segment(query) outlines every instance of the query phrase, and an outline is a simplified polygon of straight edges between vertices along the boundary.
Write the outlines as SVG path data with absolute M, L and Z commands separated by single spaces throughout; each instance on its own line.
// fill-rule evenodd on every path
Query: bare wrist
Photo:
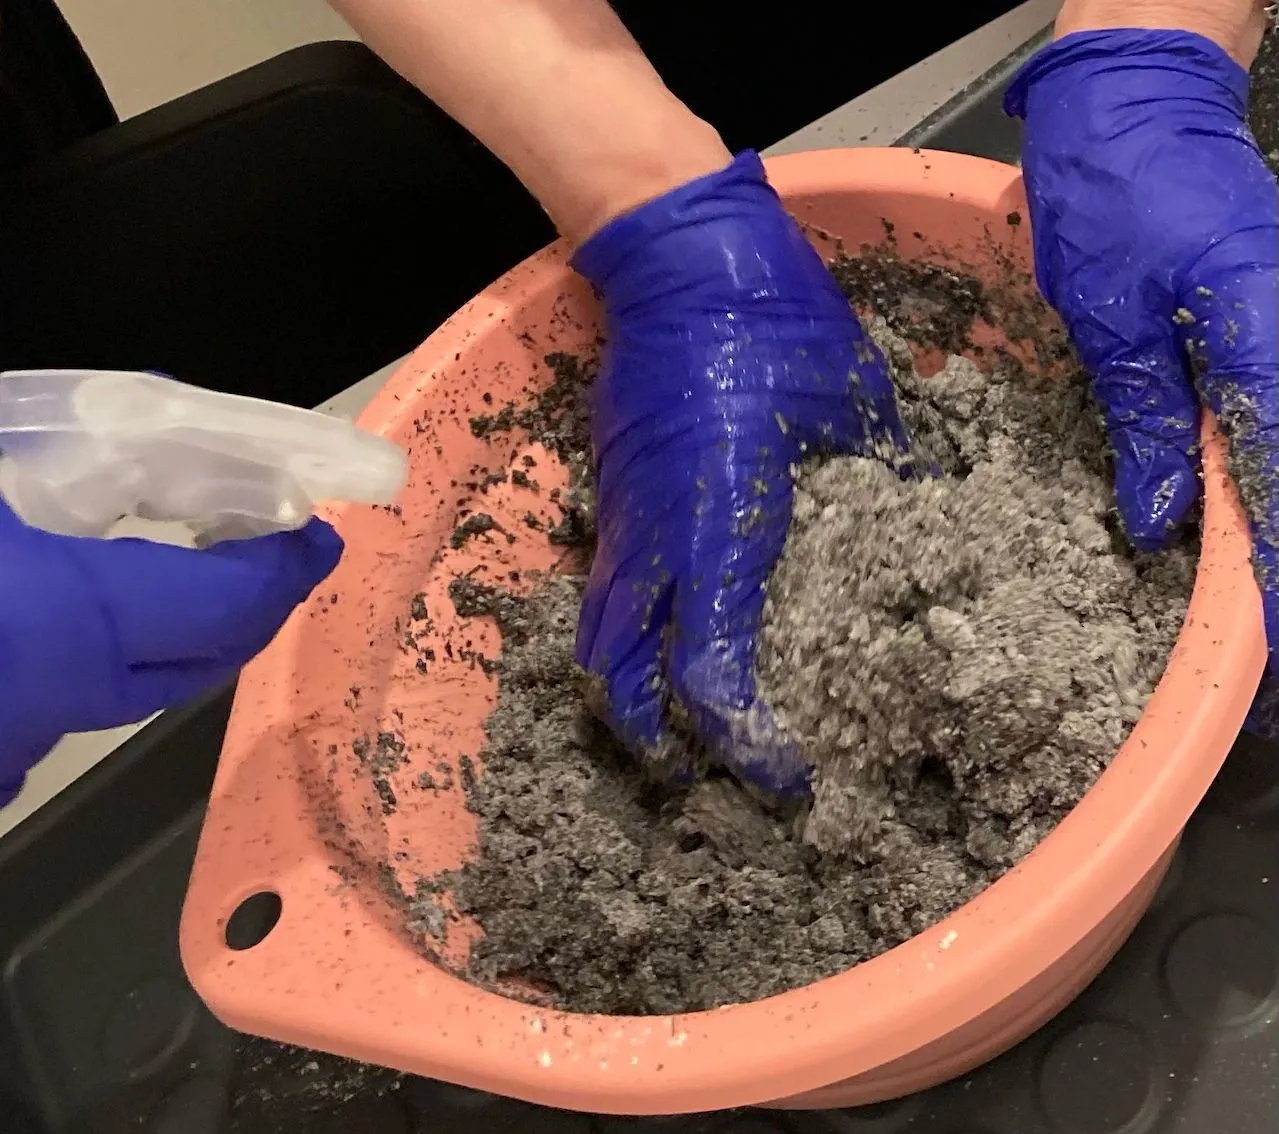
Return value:
M 681 184 L 727 165 L 731 157 L 713 128 L 696 117 L 665 85 L 606 0 L 329 0 L 380 55 L 470 131 L 520 178 L 566 237 L 578 243 L 614 217 Z
M 573 186 L 565 186 L 561 175 L 552 176 L 553 185 L 539 196 L 562 235 L 575 245 L 583 242 L 611 220 L 690 181 L 725 167 L 733 157 L 713 128 L 676 102 L 670 114 L 644 115 L 602 140 L 597 152 L 582 155 L 581 179 Z
M 1152 28 L 1184 30 L 1205 36 L 1218 44 L 1245 68 L 1250 68 L 1260 47 L 1267 21 L 1262 0 L 1064 0 L 1056 25 L 1056 37 L 1082 31 L 1121 28 Z

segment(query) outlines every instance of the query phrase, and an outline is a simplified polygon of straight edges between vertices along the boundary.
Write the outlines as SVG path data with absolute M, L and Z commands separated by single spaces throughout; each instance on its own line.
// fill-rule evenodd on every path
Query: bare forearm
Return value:
M 605 0 L 330 0 L 374 50 L 467 128 L 514 171 L 570 239 L 580 241 L 612 217 L 679 184 L 726 164 L 730 156 L 714 130 L 696 117 L 669 92 Z
M 1195 32 L 1215 41 L 1246 67 L 1250 67 L 1259 49 L 1265 26 L 1265 17 L 1261 0 L 1064 0 L 1057 22 L 1057 36 L 1079 31 L 1121 27 L 1174 28 Z

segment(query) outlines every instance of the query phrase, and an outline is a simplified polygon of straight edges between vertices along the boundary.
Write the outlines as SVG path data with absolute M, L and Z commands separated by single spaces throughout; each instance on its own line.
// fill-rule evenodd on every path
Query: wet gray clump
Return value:
M 967 359 L 952 357 L 942 372 L 923 381 L 914 375 L 907 345 L 880 324 L 873 331 L 894 359 L 902 410 L 917 445 L 941 467 L 942 476 L 904 481 L 876 461 L 844 456 L 808 466 L 799 479 L 789 541 L 772 579 L 757 663 L 760 692 L 815 768 L 814 804 L 803 837 L 824 853 L 885 860 L 907 852 L 917 832 L 935 822 L 935 803 L 916 795 L 921 775 L 941 780 L 954 813 L 948 827 L 975 868 L 1002 870 L 1030 851 L 1096 780 L 1140 714 L 1163 668 L 1184 616 L 1196 562 L 1192 549 L 1183 545 L 1155 558 L 1129 555 L 1112 532 L 1103 427 L 1082 382 L 1033 382 L 1015 368 L 985 376 Z
M 864 895 L 825 891 L 817 852 L 790 837 L 789 824 L 762 809 L 728 778 L 713 778 L 680 792 L 654 785 L 587 708 L 587 691 L 572 655 L 584 579 L 560 577 L 542 581 L 518 610 L 508 603 L 497 613 L 512 617 L 516 630 L 504 640 L 498 704 L 486 723 L 490 743 L 469 801 L 479 817 L 479 854 L 452 881 L 456 905 L 478 918 L 486 937 L 472 949 L 467 976 L 490 988 L 513 976 L 544 993 L 548 1002 L 573 1010 L 618 1013 L 666 1013 L 746 999 L 805 983 L 817 972 L 837 972 L 874 947 L 865 922 Z
M 1250 124 L 1261 150 L 1272 170 L 1279 175 L 1279 36 L 1266 36 L 1252 70 L 1250 94 Z
M 465 974 L 478 983 L 572 1010 L 613 1013 L 670 1013 L 756 999 L 827 977 L 898 945 L 952 912 L 1016 863 L 1074 806 L 1109 762 L 1152 690 L 1183 619 L 1196 561 L 1189 545 L 1150 559 L 1128 553 L 1112 520 L 1104 435 L 1083 376 L 1035 385 L 1017 368 L 987 376 L 960 359 L 924 382 L 914 376 L 905 346 L 880 320 L 873 329 L 893 360 L 907 424 L 943 475 L 905 482 L 876 462 L 849 457 L 811 463 L 799 471 L 796 506 L 786 550 L 772 580 L 757 666 L 761 691 L 815 767 L 815 801 L 799 811 L 768 805 L 720 773 L 683 787 L 656 785 L 591 715 L 589 684 L 574 663 L 573 647 L 584 579 L 544 579 L 524 598 L 460 586 L 454 598 L 468 614 L 494 616 L 504 634 L 497 707 L 488 719 L 483 771 L 467 792 L 480 823 L 478 854 L 446 884 L 485 931 Z

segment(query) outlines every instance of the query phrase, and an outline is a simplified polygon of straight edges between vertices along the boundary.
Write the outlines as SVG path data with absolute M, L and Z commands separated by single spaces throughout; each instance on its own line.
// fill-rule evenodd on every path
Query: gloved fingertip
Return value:
M 333 525 L 318 517 L 313 517 L 297 534 L 305 541 L 307 549 L 307 560 L 317 574 L 316 583 L 328 576 L 336 567 L 345 549 L 344 541 Z
M 1143 521 L 1124 518 L 1123 521 L 1125 534 L 1131 547 L 1137 551 L 1146 554 L 1154 554 L 1166 548 L 1173 539 L 1177 531 L 1176 527 L 1142 527 Z
M 794 749 L 785 749 L 766 754 L 738 752 L 725 758 L 723 762 L 738 778 L 781 799 L 794 800 L 806 798 L 812 793 L 811 767 L 805 764 Z
M 811 770 L 792 741 L 778 725 L 769 707 L 756 697 L 753 669 L 753 651 L 749 650 L 743 656 L 740 651 L 704 652 L 683 664 L 673 681 L 676 694 L 715 761 L 746 782 L 784 799 L 809 795 Z
M 661 633 L 651 628 L 636 640 L 628 642 L 624 653 L 614 656 L 609 655 L 609 647 L 618 648 L 622 639 L 614 638 L 606 640 L 597 634 L 589 643 L 583 639 L 579 622 L 578 663 L 588 676 L 587 703 L 594 714 L 608 725 L 632 754 L 642 757 L 646 749 L 656 743 L 662 730 L 662 709 L 667 689 L 661 675 L 660 651 Z
M 344 547 L 344 541 L 332 524 L 319 516 L 313 516 L 297 531 L 302 535 L 318 546 L 335 546 L 340 549 Z
M 943 471 L 940 465 L 927 454 L 908 452 L 898 458 L 889 462 L 889 466 L 903 482 L 912 481 L 922 481 L 940 477 Z
M 662 717 L 663 685 L 655 665 L 628 668 L 614 674 L 607 682 L 603 712 L 604 718 L 628 750 L 641 758 L 658 743 L 662 733 Z
M 779 724 L 771 708 L 760 698 L 754 697 L 741 719 L 741 726 L 735 729 L 728 746 L 722 750 L 725 762 L 739 777 L 783 799 L 803 798 L 811 793 L 811 767 L 804 759 L 796 742 Z
M 1128 540 L 1139 552 L 1154 552 L 1166 547 L 1177 535 L 1191 510 L 1200 499 L 1201 487 L 1197 467 L 1188 455 L 1168 450 L 1143 467 L 1135 467 L 1120 461 L 1116 469 L 1116 501 Z
M 593 572 L 585 590 L 579 615 L 575 644 L 575 662 L 584 669 L 589 670 L 593 668 L 591 664 L 602 619 L 607 592 L 606 586 L 598 585 Z

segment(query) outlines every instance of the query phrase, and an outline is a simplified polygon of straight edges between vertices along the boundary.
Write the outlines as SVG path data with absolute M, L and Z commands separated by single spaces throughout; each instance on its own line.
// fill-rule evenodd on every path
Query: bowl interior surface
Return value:
M 551 378 L 547 354 L 595 352 L 601 331 L 597 303 L 555 245 L 505 275 L 426 341 L 368 408 L 360 423 L 409 448 L 410 480 L 395 509 L 343 506 L 329 511 L 348 544 L 342 564 L 241 680 L 184 912 L 182 954 L 195 987 L 222 1019 L 242 1030 L 551 1105 L 618 1113 L 670 1113 L 758 1103 L 808 1091 L 909 1055 L 976 1020 L 1064 957 L 1122 902 L 1165 854 L 1227 753 L 1260 674 L 1265 654 L 1245 528 L 1223 474 L 1219 442 L 1207 447 L 1205 548 L 1188 626 L 1149 710 L 1096 789 L 1025 863 L 955 915 L 894 951 L 839 976 L 765 1001 L 679 1017 L 595 1018 L 549 1011 L 475 989 L 427 957 L 430 948 L 457 964 L 479 930 L 464 920 L 421 919 L 416 943 L 405 929 L 419 878 L 460 866 L 476 835 L 460 784 L 474 770 L 497 686 L 484 664 L 500 652 L 496 629 L 484 619 L 459 620 L 446 591 L 457 574 L 502 581 L 566 565 L 540 529 L 561 518 L 549 495 L 567 482 L 558 460 L 517 431 L 483 436 L 472 419 L 526 404 Z M 1018 333 L 1012 349 L 1034 359 L 1040 335 L 1021 182 L 1015 169 L 955 155 L 893 150 L 808 153 L 770 163 L 774 183 L 821 251 L 892 243 L 904 259 L 926 259 L 976 274 L 992 286 L 1001 325 Z M 280 921 L 251 949 L 229 948 L 226 927 L 243 902 L 264 891 L 281 898 Z M 487 513 L 497 526 L 457 548 L 452 537 L 463 513 Z M 486 476 L 514 467 L 538 482 L 534 490 Z M 978 351 L 1006 342 L 991 329 L 976 336 Z

